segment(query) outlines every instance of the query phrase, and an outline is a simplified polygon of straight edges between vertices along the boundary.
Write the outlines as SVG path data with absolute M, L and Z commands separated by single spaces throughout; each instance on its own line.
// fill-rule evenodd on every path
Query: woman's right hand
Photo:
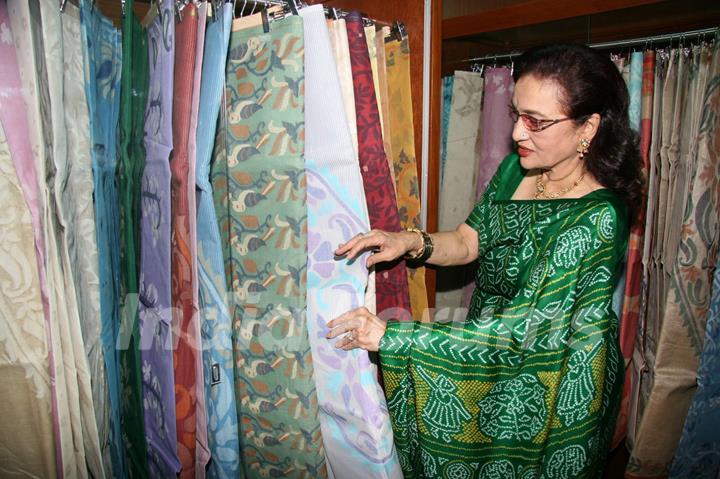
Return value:
M 422 238 L 417 233 L 405 231 L 394 233 L 378 230 L 372 230 L 367 233 L 362 233 L 355 236 L 347 242 L 340 245 L 335 251 L 336 256 L 344 256 L 349 260 L 353 259 L 365 251 L 370 250 L 374 252 L 366 262 L 368 268 L 378 263 L 392 261 L 406 254 L 407 252 L 419 250 L 422 245 Z

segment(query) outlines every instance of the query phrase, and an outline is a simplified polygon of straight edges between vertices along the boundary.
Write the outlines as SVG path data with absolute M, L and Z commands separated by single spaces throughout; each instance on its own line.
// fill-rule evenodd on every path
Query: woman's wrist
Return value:
M 406 257 L 416 257 L 423 252 L 421 250 L 424 244 L 423 240 L 422 231 L 412 228 L 408 228 L 401 233 L 407 238 L 405 242 L 406 244 L 404 255 Z
M 406 231 L 414 235 L 415 238 L 412 244 L 412 248 L 406 251 L 404 257 L 409 260 L 421 263 L 427 260 L 432 254 L 434 246 L 433 240 L 427 232 L 413 228 L 408 228 Z

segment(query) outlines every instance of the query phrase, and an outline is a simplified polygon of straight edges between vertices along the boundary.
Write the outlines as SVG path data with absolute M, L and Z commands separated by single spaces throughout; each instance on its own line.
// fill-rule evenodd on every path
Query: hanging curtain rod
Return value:
M 246 4 L 262 5 L 265 7 L 279 6 L 293 10 L 293 7 L 300 8 L 307 6 L 305 2 L 300 1 L 286 0 L 235 0 L 236 4 L 242 1 Z M 362 14 L 363 23 L 367 26 L 375 25 L 375 24 L 392 28 L 395 36 L 400 40 L 404 39 L 408 35 L 404 23 L 397 21 L 389 23 L 370 18 Z M 330 7 L 323 5 L 324 12 L 329 18 L 338 19 L 346 17 L 350 13 L 337 7 Z
M 212 7 L 216 9 L 223 3 L 233 3 L 234 10 L 240 1 L 242 1 L 243 10 L 248 4 L 261 5 L 266 8 L 277 6 L 296 14 L 298 9 L 309 6 L 307 3 L 301 0 L 209 0 L 208 2 Z M 401 41 L 407 37 L 407 30 L 403 22 L 397 21 L 390 23 L 370 18 L 363 14 L 362 19 L 365 26 L 369 26 L 378 25 L 391 28 L 392 34 L 397 40 Z M 330 7 L 323 5 L 325 15 L 336 20 L 347 16 L 350 12 L 334 7 Z M 183 7 L 188 4 L 191 0 L 176 0 L 175 5 L 178 13 L 180 13 Z M 67 0 L 60 0 L 60 13 L 64 11 Z M 151 3 L 158 0 L 137 0 L 140 2 L 147 3 Z M 125 11 L 125 0 L 121 0 L 123 15 Z M 97 0 L 91 0 L 93 8 Z M 72 0 L 74 4 L 77 0 Z
M 720 31 L 720 27 L 713 27 L 711 28 L 693 30 L 684 32 L 643 37 L 631 39 L 605 42 L 587 44 L 591 48 L 602 49 L 644 44 L 667 41 L 677 39 L 683 40 L 689 37 L 693 38 L 708 35 L 714 35 Z M 523 52 L 514 52 L 499 54 L 492 54 L 455 61 L 454 64 L 463 63 L 478 63 L 490 60 L 499 60 L 510 59 L 519 55 Z

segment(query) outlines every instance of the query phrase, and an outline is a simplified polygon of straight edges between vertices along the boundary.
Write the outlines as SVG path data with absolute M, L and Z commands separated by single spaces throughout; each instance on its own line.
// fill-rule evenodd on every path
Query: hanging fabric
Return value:
M 67 209 L 72 205 L 62 197 L 69 183 L 70 161 L 68 155 L 67 130 L 65 120 L 64 85 L 64 49 L 62 37 L 63 33 L 61 15 L 56 1 L 51 0 L 39 0 L 42 23 L 33 34 L 43 37 L 36 44 L 43 52 L 48 85 L 49 115 L 43 116 L 46 146 L 49 138 L 51 147 L 46 150 L 46 173 L 52 180 L 47 183 L 50 194 L 47 212 L 48 220 L 56 223 L 52 225 L 56 235 L 59 272 L 58 278 L 62 278 L 62 286 L 57 288 L 57 304 L 60 309 L 64 303 L 68 321 L 59 323 L 64 340 L 63 352 L 72 422 L 81 424 L 79 434 L 74 430 L 75 442 L 79 436 L 84 444 L 79 449 L 76 442 L 75 449 L 80 451 L 78 462 L 79 478 L 88 474 L 97 478 L 105 478 L 91 389 L 91 377 L 82 336 L 77 292 L 72 270 L 78 266 L 70 261 L 70 252 L 72 240 L 71 231 L 77 227 L 69 221 L 72 217 Z
M 689 88 L 685 93 L 684 104 L 679 121 L 678 139 L 673 141 L 670 154 L 671 162 L 671 175 L 675 182 L 670 193 L 668 213 L 672 221 L 666 221 L 667 229 L 665 237 L 667 255 L 664 264 L 674 265 L 678 254 L 686 208 L 690 201 L 688 196 L 692 188 L 691 177 L 698 145 L 697 139 L 703 112 L 703 102 L 707 87 L 710 65 L 712 61 L 712 51 L 705 45 L 695 45 L 692 49 L 684 50 L 683 55 L 687 55 L 687 72 Z M 695 344 L 701 344 L 705 333 L 701 330 L 696 332 L 694 340 Z M 669 266 L 666 271 L 670 270 Z
M 394 450 L 391 426 L 384 395 L 378 384 L 376 367 L 370 362 L 367 352 L 358 349 L 346 352 L 335 348 L 325 337 L 328 321 L 351 309 L 362 305 L 368 272 L 364 264 L 365 257 L 351 263 L 334 260 L 333 252 L 336 246 L 369 229 L 369 220 L 364 198 L 361 175 L 344 117 L 341 93 L 322 5 L 303 8 L 300 13 L 304 21 L 305 63 L 305 151 L 308 188 L 308 327 L 319 407 L 319 415 L 329 477 L 353 477 L 359 470 L 373 478 L 400 478 L 402 474 Z
M 352 69 L 351 65 L 347 26 L 345 19 L 341 18 L 337 20 L 328 21 L 329 25 L 330 37 L 339 77 L 345 114 L 349 129 L 356 159 L 359 162 L 357 117 L 355 103 Z M 369 276 L 365 296 L 364 306 L 373 314 L 377 313 L 375 281 L 376 275 L 374 269 Z
M 641 402 L 641 386 L 648 387 L 649 362 L 654 362 L 654 346 L 658 333 L 659 321 L 649 321 L 657 310 L 657 302 L 656 263 L 654 259 L 657 236 L 655 231 L 657 223 L 657 207 L 660 184 L 660 155 L 663 112 L 663 93 L 668 67 L 667 54 L 661 50 L 656 53 L 653 96 L 653 115 L 648 164 L 647 204 L 643 252 L 643 276 L 641 284 L 641 300 L 635 345 L 632 358 L 633 374 L 628 420 L 626 443 L 631 450 L 640 416 L 645 405 Z
M 708 314 L 704 345 L 698 375 L 698 387 L 684 424 L 683 432 L 670 471 L 670 477 L 680 479 L 688 478 L 701 479 L 715 479 L 720 473 L 720 437 L 717 426 L 720 422 L 720 412 L 714 404 L 720 394 L 720 321 L 720 269 L 716 268 L 713 281 L 711 302 Z M 718 97 L 717 85 L 707 92 L 712 96 Z M 720 115 L 720 111 L 711 103 L 706 104 L 714 109 L 714 115 Z
M 261 25 L 232 31 L 227 66 L 227 146 L 231 284 L 234 311 L 236 368 L 236 399 L 240 416 L 244 470 L 246 477 L 262 477 L 277 473 L 294 477 L 325 477 L 327 472 L 318 416 L 318 408 L 306 319 L 307 229 L 306 182 L 304 168 L 304 112 L 303 23 L 301 17 L 291 16 L 272 23 L 267 34 Z
M 190 169 L 188 152 L 198 26 L 198 12 L 196 4 L 188 4 L 175 19 L 175 44 L 172 121 L 172 132 L 173 148 L 170 160 L 171 182 L 171 227 L 172 233 L 171 256 L 171 286 L 173 310 L 173 342 L 175 346 L 173 358 L 175 385 L 174 391 L 178 456 L 182 466 L 180 477 L 188 479 L 195 477 L 197 388 L 198 381 L 196 368 L 199 336 L 193 302 L 193 269 L 190 248 L 190 216 L 196 213 L 190 210 L 188 185 L 190 181 L 189 174 Z
M 512 102 L 514 83 L 510 69 L 506 67 L 491 67 L 485 69 L 484 76 L 482 103 L 482 113 L 481 152 L 475 186 L 475 201 L 479 201 L 495 171 L 502 161 L 512 150 L 513 144 L 512 137 L 513 123 L 508 112 L 508 107 Z
M 212 192 L 214 207 L 216 214 L 216 219 L 219 229 L 219 239 L 223 262 L 224 280 L 224 291 L 230 292 L 230 287 L 232 280 L 230 237 L 231 232 L 230 223 L 229 180 L 229 168 L 227 150 L 228 137 L 227 139 L 228 123 L 226 104 L 227 99 L 222 101 L 223 108 L 217 118 L 215 139 L 213 143 L 212 158 L 210 167 Z M 233 299 L 228 299 L 232 316 Z
M 668 215 L 672 209 L 672 195 L 676 181 L 675 177 L 677 157 L 679 150 L 681 121 L 685 95 L 689 88 L 687 71 L 688 67 L 688 58 L 679 50 L 672 50 L 663 99 L 663 107 L 662 142 L 660 151 L 661 157 L 660 194 L 658 202 L 658 219 L 657 232 L 659 236 L 656 246 L 656 261 L 658 265 L 658 278 L 660 309 L 661 317 L 665 316 L 665 302 L 669 285 L 669 275 L 671 267 L 668 263 L 667 241 L 671 223 L 681 223 Z
M 162 0 L 159 6 L 160 12 L 148 27 L 149 85 L 147 106 L 145 112 L 145 139 L 146 160 L 142 178 L 140 237 L 141 241 L 140 274 L 140 300 L 139 311 L 141 355 L 143 369 L 142 386 L 145 432 L 147 439 L 149 469 L 151 477 L 168 477 L 176 475 L 180 470 L 181 465 L 177 456 L 177 445 L 174 370 L 172 341 L 171 248 L 171 174 L 169 161 L 173 143 L 172 120 L 172 102 L 174 86 L 174 65 L 175 43 L 173 0 Z
M 395 155 L 393 151 L 391 138 L 392 132 L 390 122 L 390 100 L 388 88 L 388 76 L 386 60 L 386 53 L 385 49 L 386 37 L 390 35 L 390 27 L 384 26 L 378 30 L 375 30 L 375 36 L 366 38 L 368 42 L 373 38 L 376 61 L 370 65 L 377 69 L 377 78 L 376 95 L 380 115 L 381 127 L 383 138 L 383 144 L 390 172 L 397 197 L 397 183 L 396 172 L 394 166 L 394 161 Z
M 371 65 L 362 24 L 362 17 L 357 11 L 346 16 L 346 22 L 350 52 L 350 58 L 353 75 L 359 146 L 358 155 L 368 207 L 371 228 L 389 231 L 400 231 L 400 224 L 394 187 L 382 143 L 382 135 L 377 103 L 374 91 Z M 375 281 L 377 309 L 377 313 L 386 319 L 410 319 L 410 303 L 406 267 L 403 259 L 385 265 L 377 265 Z
M 196 176 L 197 192 L 197 240 L 199 303 L 200 308 L 198 313 L 202 334 L 205 391 L 208 420 L 208 444 L 212 458 L 206 475 L 211 478 L 241 478 L 238 432 L 238 418 L 235 400 L 232 326 L 227 300 L 227 288 L 218 226 L 210 181 L 210 165 L 223 86 L 225 61 L 229 42 L 232 17 L 232 5 L 226 2 L 218 13 L 218 17 L 207 25 L 202 70 L 202 81 L 198 119 Z
M 41 366 L 46 365 L 47 346 L 42 318 L 42 305 L 33 244 L 33 233 L 31 216 L 23 195 L 22 188 L 17 179 L 5 133 L 0 126 L 0 194 L 4 207 L 3 217 L 0 221 L 4 228 L 12 228 L 15 234 L 5 237 L 2 246 L 3 260 L 0 269 L 0 280 L 3 302 L 0 323 L 6 336 L 0 345 L 0 355 L 3 359 L 0 365 L 4 380 L 13 384 L 13 388 L 5 388 L 0 398 L 0 413 L 6 418 L 13 418 L 4 424 L 0 434 L 1 451 L 0 456 L 0 473 L 10 476 L 21 470 L 36 477 L 56 477 L 52 419 L 52 411 L 49 376 Z M 5 19 L 0 12 L 0 26 L 6 26 Z
M 716 84 L 720 75 L 719 49 L 717 42 L 711 51 L 705 46 L 687 59 L 681 51 L 673 50 L 666 88 L 670 95 L 664 98 L 662 142 L 661 192 L 657 208 L 664 227 L 660 229 L 659 275 L 654 308 L 648 311 L 648 324 L 645 334 L 657 334 L 646 341 L 652 345 L 644 358 L 649 372 L 641 377 L 637 430 L 633 438 L 632 451 L 626 475 L 632 477 L 667 474 L 682 430 L 683 422 L 692 400 L 710 300 L 712 275 L 717 253 L 719 197 L 717 175 L 710 173 L 717 170 L 718 157 L 707 145 L 715 141 L 719 126 L 710 113 L 717 100 L 717 89 L 706 87 Z M 671 215 L 677 203 L 685 205 L 679 218 Z M 675 175 L 663 192 L 663 174 Z
M 634 374 L 629 366 L 632 360 L 641 305 L 641 283 L 643 275 L 643 265 L 642 258 L 644 250 L 644 239 L 646 219 L 647 199 L 643 198 L 641 205 L 631 227 L 628 243 L 627 264 L 624 305 L 622 314 L 620 318 L 620 343 L 626 367 L 626 373 L 621 408 L 616 428 L 616 434 L 612 444 L 616 447 L 625 436 Z M 640 150 L 644 177 L 648 179 L 650 166 L 649 159 L 653 117 L 653 94 L 655 86 L 655 52 L 648 50 L 643 53 L 637 52 L 643 56 L 642 63 L 642 69 L 639 128 L 640 134 Z M 636 54 L 633 53 L 633 73 L 636 68 Z M 631 105 L 633 100 L 631 96 Z
M 630 123 L 630 127 L 637 132 L 640 133 L 641 110 L 643 82 L 643 52 L 633 52 L 630 56 L 630 76 L 628 84 L 629 94 L 629 107 L 628 112 Z
M 57 477 L 58 470 L 62 474 L 56 428 L 57 408 L 53 380 L 53 353 L 49 325 L 46 320 L 41 279 L 43 250 L 37 247 L 41 229 L 38 185 L 28 132 L 28 118 L 23 100 L 21 80 L 13 37 L 0 43 L 0 91 L 0 196 L 4 206 L 0 221 L 3 231 L 13 228 L 14 234 L 5 236 L 1 244 L 0 281 L 1 300 L 0 327 L 6 334 L 0 344 L 0 369 L 5 380 L 14 386 L 3 388 L 0 397 L 0 414 L 9 419 L 0 432 L 0 473 L 9 475 L 19 470 L 41 477 Z M 9 32 L 11 28 L 6 2 L 0 2 L 0 30 Z
M 440 175 L 440 189 L 442 192 L 447 159 L 447 146 L 449 123 L 452 101 L 452 93 L 454 86 L 454 76 L 451 75 L 443 78 L 442 87 L 442 105 L 441 132 Z
M 118 191 L 115 180 L 115 171 L 117 163 L 117 133 L 120 104 L 120 80 L 122 49 L 120 33 L 106 17 L 88 0 L 81 0 L 80 4 L 84 66 L 84 85 L 89 111 L 93 181 L 93 196 L 95 204 L 95 224 L 98 255 L 100 337 L 106 380 L 100 384 L 108 398 L 109 426 L 110 430 L 108 439 L 111 451 L 113 477 L 125 477 L 127 473 L 126 459 L 121 418 L 121 370 L 117 345 L 120 331 L 120 229 L 118 205 Z M 140 438 L 145 437 L 140 429 Z
M 66 187 L 61 191 L 68 222 L 68 245 L 74 283 L 77 287 L 76 292 L 82 337 L 91 377 L 92 400 L 94 405 L 104 472 L 106 476 L 112 475 L 110 424 L 105 371 L 102 354 L 99 293 L 98 256 L 93 198 L 93 182 L 88 105 L 83 82 L 77 81 L 84 75 L 84 71 L 79 8 L 70 4 L 63 12 L 62 18 L 64 93 L 64 112 L 67 135 L 67 150 L 68 166 Z
M 22 90 L 29 118 L 30 136 L 39 186 L 39 207 L 42 226 L 42 246 L 46 254 L 44 265 L 40 271 L 41 284 L 45 284 L 48 302 L 46 313 L 51 329 L 50 335 L 54 357 L 50 364 L 57 404 L 56 415 L 56 459 L 58 463 L 58 476 L 87 477 L 89 465 L 93 474 L 103 475 L 90 383 L 90 378 L 81 335 L 76 299 L 67 249 L 64 212 L 59 200 L 61 179 L 65 179 L 66 149 L 62 100 L 62 35 L 57 5 L 35 2 L 8 2 L 8 8 L 21 76 L 26 87 Z M 53 52 L 52 59 L 45 58 L 51 48 Z M 53 73 L 52 79 L 48 77 L 48 71 Z
M 397 200 L 401 226 L 405 228 L 421 228 L 420 184 L 418 176 L 415 149 L 415 137 L 413 123 L 409 41 L 407 37 L 400 41 L 394 39 L 384 43 L 387 80 L 387 95 L 389 99 L 387 119 L 389 124 L 389 139 L 396 182 Z M 411 309 L 413 320 L 422 320 L 427 313 L 428 299 L 425 281 L 425 267 L 407 267 Z
M 139 329 L 138 308 L 140 249 L 140 238 L 138 233 L 141 211 L 141 185 L 146 153 L 143 144 L 146 106 L 148 95 L 148 45 L 147 34 L 134 13 L 134 1 L 130 0 L 126 5 L 126 13 L 123 18 L 123 51 L 120 99 L 120 158 L 118 166 L 117 182 L 120 196 L 120 297 L 123 335 L 120 352 L 120 362 L 122 369 L 122 383 L 123 407 L 122 411 L 123 439 L 131 475 L 140 477 L 149 474 L 148 453 L 143 412 L 142 366 L 141 361 L 141 333 Z
M 339 78 L 345 114 L 354 150 L 357 156 L 358 146 L 356 117 L 353 84 L 352 83 L 352 73 L 350 64 L 348 39 L 345 19 L 341 18 L 337 20 L 328 20 L 329 34 Z
M 394 170 L 392 164 L 392 157 L 387 136 L 389 132 L 387 126 L 387 90 L 386 85 L 382 83 L 385 75 L 384 68 L 384 64 L 380 66 L 384 58 L 384 49 L 380 49 L 383 53 L 379 53 L 376 39 L 379 37 L 382 39 L 382 34 L 378 35 L 375 25 L 366 25 L 364 29 L 365 38 L 372 74 L 374 93 L 378 110 L 378 116 L 380 124 L 383 143 L 383 148 L 388 164 L 393 186 L 394 188 L 395 183 Z
M 481 73 L 456 71 L 453 82 L 452 101 L 448 122 L 448 134 L 446 152 L 447 158 L 439 200 L 439 231 L 455 230 L 464 220 L 474 205 L 473 175 L 468 174 L 468 165 L 476 164 L 475 149 L 481 116 L 484 80 Z M 465 273 L 466 267 L 450 267 L 438 270 L 436 301 L 436 309 L 449 308 L 449 318 L 453 318 L 457 308 L 461 305 L 462 295 L 462 288 L 473 279 Z
M 78 460 L 78 468 L 82 477 L 86 473 L 96 478 L 105 478 L 92 397 L 91 377 L 82 336 L 77 292 L 73 277 L 73 269 L 78 266 L 70 261 L 71 231 L 78 227 L 69 221 L 69 202 L 62 200 L 69 182 L 69 163 L 64 97 L 64 50 L 62 38 L 63 33 L 61 16 L 56 2 L 52 0 L 40 0 L 42 29 L 35 34 L 42 35 L 43 49 L 45 58 L 51 114 L 43 119 L 51 122 L 51 126 L 45 126 L 46 132 L 52 131 L 52 162 L 48 161 L 47 174 L 54 180 L 48 184 L 51 194 L 51 200 L 47 214 L 57 222 L 54 226 L 57 236 L 57 244 L 64 291 L 58 290 L 58 305 L 65 303 L 67 310 L 67 323 L 60 325 L 69 345 L 68 350 L 63 347 L 64 363 L 73 362 L 73 367 L 68 368 L 68 398 L 79 415 L 84 453 Z
M 475 160 L 475 181 L 474 202 L 480 201 L 489 182 L 503 159 L 511 152 L 513 147 L 512 132 L 514 125 L 508 113 L 508 105 L 512 105 L 512 97 L 514 89 L 514 83 L 510 69 L 505 67 L 491 67 L 485 69 L 484 74 L 481 126 L 479 133 L 480 153 Z M 468 267 L 463 269 L 465 284 L 461 303 L 462 307 L 468 307 L 474 290 L 474 279 L 476 267 Z
M 200 479 L 206 477 L 207 465 L 211 458 L 209 447 L 208 430 L 207 399 L 205 391 L 204 367 L 201 331 L 202 325 L 199 315 L 199 292 L 197 230 L 197 201 L 196 178 L 197 148 L 197 128 L 199 120 L 199 115 L 201 88 L 201 79 L 205 46 L 205 37 L 209 4 L 204 2 L 197 5 L 198 22 L 193 78 L 193 89 L 188 142 L 188 177 L 186 185 L 188 202 L 189 251 L 192 275 L 190 290 L 192 301 L 193 315 L 192 319 L 194 336 L 193 344 L 195 351 L 194 355 L 196 402 L 195 422 L 196 440 L 195 458 L 196 464 L 196 477 Z M 192 424 L 186 427 L 192 428 Z M 210 134 L 209 139 L 214 135 Z

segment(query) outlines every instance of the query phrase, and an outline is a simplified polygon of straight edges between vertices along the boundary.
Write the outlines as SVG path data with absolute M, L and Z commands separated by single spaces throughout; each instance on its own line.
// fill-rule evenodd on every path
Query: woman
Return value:
M 557 45 L 532 49 L 516 60 L 514 76 L 516 82 L 510 113 L 515 122 L 513 136 L 518 150 L 503 161 L 484 195 L 465 222 L 454 231 L 436 233 L 371 231 L 340 246 L 335 253 L 351 259 L 368 249 L 376 251 L 367 261 L 368 266 L 407 255 L 440 266 L 463 264 L 479 259 L 476 288 L 465 323 L 384 322 L 361 307 L 331 321 L 328 338 L 342 337 L 336 347 L 379 351 L 400 461 L 406 477 L 491 478 L 567 478 L 600 476 L 617 415 L 624 370 L 618 342 L 618 320 L 611 308 L 612 295 L 626 247 L 629 221 L 640 201 L 642 185 L 636 137 L 628 126 L 628 93 L 622 78 L 610 59 L 581 45 Z

